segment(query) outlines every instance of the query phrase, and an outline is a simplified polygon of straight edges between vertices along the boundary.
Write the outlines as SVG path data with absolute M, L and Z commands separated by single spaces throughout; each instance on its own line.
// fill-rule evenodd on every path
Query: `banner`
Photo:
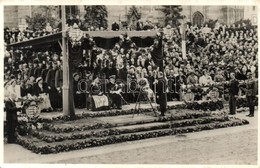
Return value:
M 92 96 L 96 109 L 97 108 L 108 106 L 108 97 L 104 95 L 100 96 Z

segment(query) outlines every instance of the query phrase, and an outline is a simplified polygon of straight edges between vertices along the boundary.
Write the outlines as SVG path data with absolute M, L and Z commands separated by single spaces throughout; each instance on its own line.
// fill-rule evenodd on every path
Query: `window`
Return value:
M 252 10 L 255 11 L 256 6 L 254 6 L 253 5 Z

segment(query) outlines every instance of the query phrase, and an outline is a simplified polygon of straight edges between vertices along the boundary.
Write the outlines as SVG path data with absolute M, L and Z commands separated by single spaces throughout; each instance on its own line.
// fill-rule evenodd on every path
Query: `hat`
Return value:
M 254 74 L 252 72 L 248 72 L 247 75 L 248 77 L 250 75 L 251 76 Z
M 115 75 L 111 75 L 110 77 L 109 75 L 109 79 L 115 79 L 117 77 Z
M 80 75 L 78 73 L 74 73 L 73 75 L 74 79 L 77 75 Z
M 131 64 L 130 69 L 135 69 L 135 67 L 136 66 L 132 65 Z
M 39 63 L 38 59 L 34 59 L 33 62 L 33 63 L 38 64 Z
M 41 80 L 43 80 L 42 77 L 38 77 L 36 80 L 36 84 L 37 83 Z
M 196 73 L 192 70 L 188 73 L 196 75 Z
M 11 86 L 12 84 L 15 80 L 16 79 L 11 79 L 9 82 Z

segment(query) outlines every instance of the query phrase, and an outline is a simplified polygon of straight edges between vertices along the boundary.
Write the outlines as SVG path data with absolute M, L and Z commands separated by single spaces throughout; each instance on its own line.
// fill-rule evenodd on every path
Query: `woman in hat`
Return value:
M 16 99 L 17 98 L 21 97 L 20 89 L 21 91 L 19 84 L 18 86 L 15 78 L 12 78 L 9 82 L 8 86 L 9 85 L 7 88 L 7 92 L 11 95 L 11 94 L 15 94 L 16 95 Z
M 52 107 L 51 106 L 49 97 L 50 87 L 48 87 L 46 83 L 43 83 L 43 81 L 42 77 L 38 77 L 36 80 L 36 82 L 33 88 L 33 92 L 35 96 L 40 97 L 44 100 L 39 104 L 39 107 L 41 110 L 52 111 Z

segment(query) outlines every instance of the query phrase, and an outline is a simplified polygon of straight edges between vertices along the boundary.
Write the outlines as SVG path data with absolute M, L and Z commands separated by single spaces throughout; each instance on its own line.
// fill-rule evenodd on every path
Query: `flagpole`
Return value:
M 69 84 L 69 68 L 68 57 L 67 48 L 66 31 L 66 19 L 65 6 L 63 5 L 61 6 L 62 18 L 62 46 L 63 64 L 63 85 L 62 89 L 63 109 L 63 115 L 66 116 L 70 116 L 70 106 Z
M 187 59 L 186 54 L 186 38 L 185 40 L 186 36 L 185 38 L 186 34 L 186 23 L 184 23 L 184 19 L 183 18 L 182 27 L 181 25 L 182 33 L 181 35 L 182 39 L 182 55 L 183 59 Z

